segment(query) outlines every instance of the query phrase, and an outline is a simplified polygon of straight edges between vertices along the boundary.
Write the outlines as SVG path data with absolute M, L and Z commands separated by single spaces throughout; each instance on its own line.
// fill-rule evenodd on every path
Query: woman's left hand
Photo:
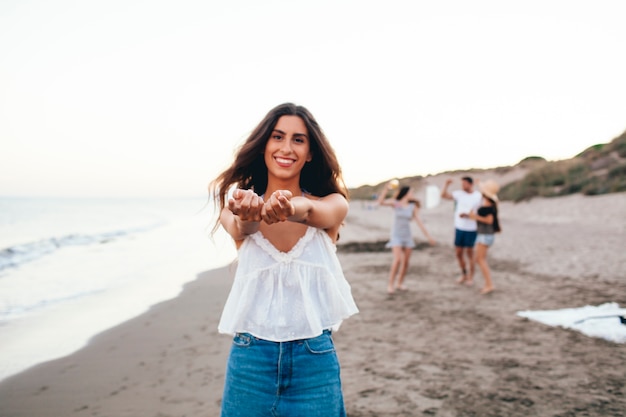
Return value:
M 261 213 L 262 218 L 268 225 L 285 221 L 291 216 L 295 215 L 295 206 L 291 200 L 292 196 L 291 192 L 287 190 L 279 190 L 272 193 L 263 206 Z

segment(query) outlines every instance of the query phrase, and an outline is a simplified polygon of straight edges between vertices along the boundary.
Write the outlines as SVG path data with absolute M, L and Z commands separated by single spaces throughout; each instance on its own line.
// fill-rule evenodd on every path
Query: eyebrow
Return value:
M 307 134 L 303 133 L 296 133 L 292 136 L 297 137 L 303 137 L 308 138 Z M 273 132 L 275 132 L 279 133 L 283 135 L 285 135 L 287 134 L 283 131 L 278 129 L 274 129 Z

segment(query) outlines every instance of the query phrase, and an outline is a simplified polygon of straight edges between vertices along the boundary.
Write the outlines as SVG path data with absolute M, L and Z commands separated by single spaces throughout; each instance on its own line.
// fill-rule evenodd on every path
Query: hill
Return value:
M 525 158 L 514 166 L 499 167 L 488 169 L 476 169 L 445 172 L 435 175 L 399 178 L 402 184 L 411 186 L 417 190 L 418 194 L 425 189 L 427 185 L 435 185 L 441 188 L 447 178 L 463 175 L 470 175 L 479 180 L 491 178 L 499 182 L 502 188 L 499 194 L 500 199 L 518 202 L 540 196 L 545 197 L 560 196 L 579 193 L 586 195 L 595 195 L 626 191 L 626 131 L 610 142 L 589 147 L 573 158 L 564 160 L 548 161 L 541 157 L 533 156 Z M 377 194 L 387 180 L 375 185 L 366 185 L 348 190 L 352 199 L 370 199 Z

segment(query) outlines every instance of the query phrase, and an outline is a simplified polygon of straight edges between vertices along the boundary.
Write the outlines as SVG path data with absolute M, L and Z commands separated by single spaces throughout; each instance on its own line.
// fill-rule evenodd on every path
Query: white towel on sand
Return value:
M 554 310 L 518 311 L 517 316 L 524 317 L 551 326 L 557 326 L 578 331 L 588 336 L 600 338 L 616 343 L 626 343 L 626 324 L 622 324 L 620 320 L 620 316 L 626 316 L 626 309 L 620 308 L 616 302 L 602 304 L 598 306 L 586 306 L 578 308 L 571 308 Z

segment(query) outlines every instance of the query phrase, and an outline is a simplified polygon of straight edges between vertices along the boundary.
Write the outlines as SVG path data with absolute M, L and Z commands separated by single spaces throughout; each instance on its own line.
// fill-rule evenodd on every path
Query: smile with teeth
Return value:
M 275 161 L 281 166 L 291 166 L 295 161 L 295 160 L 287 158 L 279 157 L 275 157 Z

